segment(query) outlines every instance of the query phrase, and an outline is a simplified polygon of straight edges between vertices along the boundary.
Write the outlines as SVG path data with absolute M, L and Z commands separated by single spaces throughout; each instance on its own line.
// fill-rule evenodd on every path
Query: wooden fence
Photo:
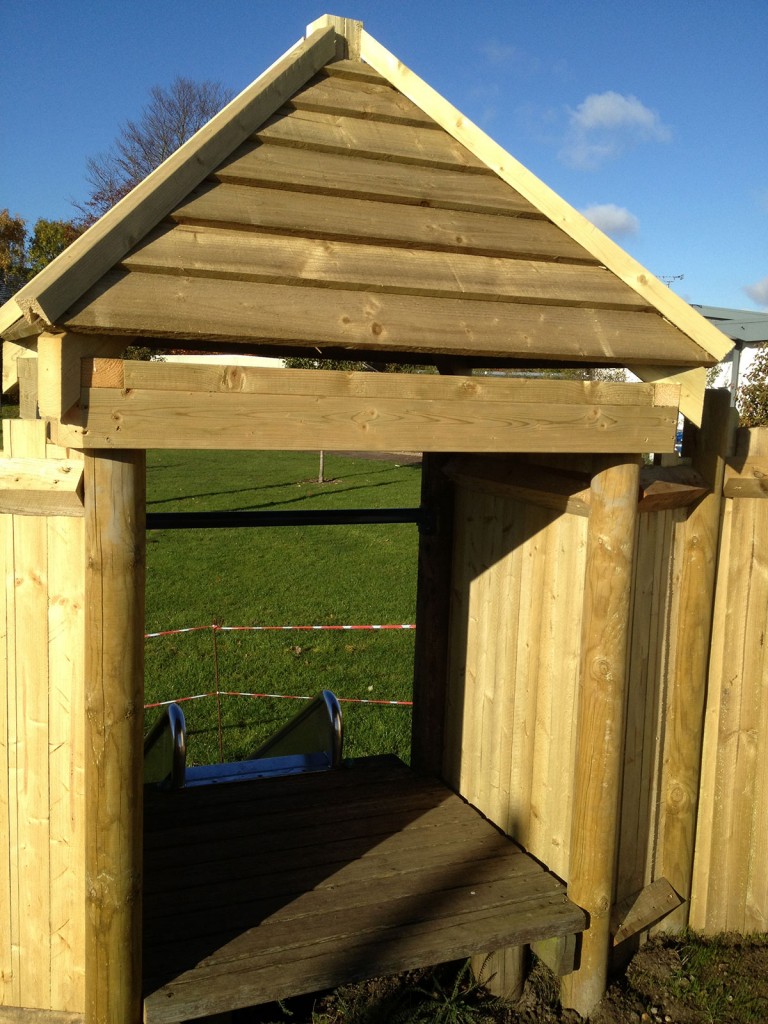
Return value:
M 3 571 L 0 592 L 0 866 L 0 1005 L 26 1006 L 76 1012 L 83 1008 L 84 986 L 85 882 L 82 871 L 84 840 L 84 762 L 83 651 L 84 524 L 81 493 L 82 458 L 45 442 L 45 423 L 39 419 L 4 422 L 4 445 L 0 460 L 0 561 Z M 30 479 L 35 478 L 34 510 L 20 503 L 31 496 Z
M 674 932 L 688 924 L 703 932 L 768 930 L 768 700 L 768 430 L 740 431 L 737 456 L 724 458 L 733 423 L 726 409 L 710 405 L 708 421 L 692 442 L 694 468 L 647 474 L 648 478 L 687 481 L 680 489 L 645 487 L 640 501 L 634 563 L 626 721 L 623 738 L 623 776 L 614 903 L 619 905 L 658 878 L 666 878 L 685 902 L 658 926 Z M 443 769 L 447 780 L 491 819 L 566 880 L 570 881 L 579 677 L 589 496 L 570 469 L 544 472 L 520 462 L 491 463 L 458 458 L 449 467 L 456 483 L 451 623 Z
M 726 459 L 731 417 L 723 406 L 710 408 L 703 429 L 691 440 L 692 467 L 645 472 L 634 553 L 626 720 L 622 734 L 604 737 L 622 747 L 623 780 L 613 904 L 664 876 L 685 901 L 660 927 L 704 930 L 768 931 L 768 520 L 768 429 L 741 432 L 735 455 Z M 455 494 L 450 637 L 443 773 L 458 790 L 567 882 L 571 874 L 583 612 L 589 535 L 591 460 L 537 466 L 529 461 L 458 456 L 448 466 Z M 0 558 L 4 570 L 0 590 L 0 763 L 4 768 L 0 797 L 0 1004 L 77 1012 L 84 1000 L 85 881 L 82 872 L 84 784 L 84 527 L 78 455 L 46 442 L 41 420 L 8 423 L 0 464 Z M 37 479 L 34 494 L 24 473 Z

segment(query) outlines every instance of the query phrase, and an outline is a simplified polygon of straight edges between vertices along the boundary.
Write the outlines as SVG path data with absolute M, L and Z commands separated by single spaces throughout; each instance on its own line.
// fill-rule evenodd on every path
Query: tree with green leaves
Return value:
M 26 221 L 18 215 L 11 215 L 6 207 L 0 211 L 0 301 L 5 301 L 9 298 L 57 256 L 81 233 L 81 229 L 72 221 L 37 219 L 30 236 Z
M 737 396 L 737 404 L 740 415 L 741 426 L 751 427 L 768 425 L 768 343 L 764 343 L 757 348 L 755 357 L 744 377 L 744 381 L 739 388 Z
M 27 254 L 26 246 L 27 234 L 26 223 L 19 215 L 11 215 L 6 207 L 0 211 L 0 302 L 4 302 L 9 298 L 26 282 Z

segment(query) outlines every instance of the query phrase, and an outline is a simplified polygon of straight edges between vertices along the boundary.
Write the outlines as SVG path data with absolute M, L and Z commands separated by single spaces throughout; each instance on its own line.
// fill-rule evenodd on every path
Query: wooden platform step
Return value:
M 148 792 L 146 799 L 144 929 L 145 1021 L 149 1024 L 182 1021 L 335 986 L 350 981 L 437 963 L 482 951 L 580 931 L 586 926 L 583 912 L 567 900 L 564 885 L 442 784 L 415 776 L 394 757 L 364 759 L 333 773 L 249 781 L 170 793 Z

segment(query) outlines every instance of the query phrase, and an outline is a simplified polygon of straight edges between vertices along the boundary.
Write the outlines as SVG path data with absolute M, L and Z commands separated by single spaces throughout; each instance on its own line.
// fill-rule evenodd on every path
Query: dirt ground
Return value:
M 768 934 L 749 941 L 739 937 L 720 936 L 713 939 L 663 937 L 650 941 L 636 953 L 623 974 L 614 981 L 605 997 L 590 1018 L 591 1024 L 768 1024 Z M 433 1024 L 582 1024 L 582 1016 L 559 1005 L 557 981 L 543 965 L 534 962 L 521 1002 L 512 1007 L 492 998 L 472 980 L 466 964 L 455 964 L 347 986 L 341 989 L 233 1014 L 234 1024 Z

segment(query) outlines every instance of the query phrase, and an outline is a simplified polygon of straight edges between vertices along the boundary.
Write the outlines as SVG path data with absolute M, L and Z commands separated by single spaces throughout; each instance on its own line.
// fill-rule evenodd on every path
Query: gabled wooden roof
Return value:
M 21 316 L 56 329 L 179 340 L 188 344 L 233 343 L 434 357 L 445 355 L 481 359 L 627 364 L 646 381 L 676 374 L 684 386 L 682 408 L 699 406 L 704 366 L 720 361 L 731 347 L 728 339 L 582 217 L 365 33 L 360 23 L 326 16 L 309 27 L 307 36 L 0 310 L 0 331 L 13 331 Z

